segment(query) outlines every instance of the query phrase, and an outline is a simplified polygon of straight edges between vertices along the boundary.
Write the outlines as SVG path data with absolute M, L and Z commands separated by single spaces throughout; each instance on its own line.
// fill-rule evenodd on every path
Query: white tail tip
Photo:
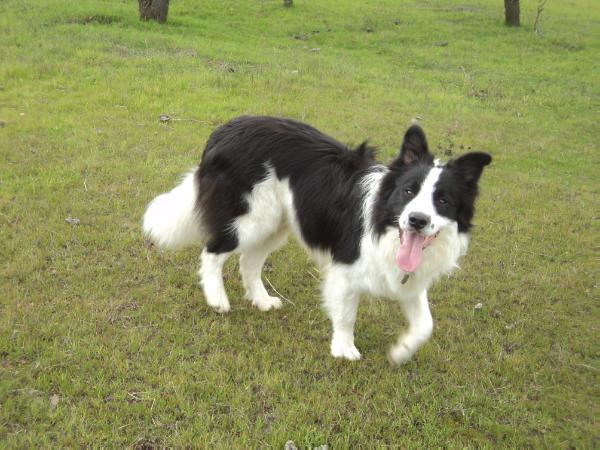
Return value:
M 203 235 L 200 220 L 195 208 L 197 193 L 194 172 L 187 174 L 179 185 L 169 192 L 159 195 L 149 205 L 144 215 L 143 222 L 143 231 L 145 236 L 158 247 L 166 249 L 176 249 L 195 244 L 201 241 Z

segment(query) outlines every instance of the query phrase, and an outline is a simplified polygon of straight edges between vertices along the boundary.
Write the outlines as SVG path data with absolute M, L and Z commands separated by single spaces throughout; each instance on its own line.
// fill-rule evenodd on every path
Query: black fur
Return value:
M 351 264 L 358 258 L 360 241 L 363 232 L 362 207 L 363 193 L 358 182 L 364 173 L 374 164 L 374 150 L 365 143 L 353 150 L 308 125 L 287 119 L 268 117 L 240 117 L 218 128 L 209 138 L 196 178 L 199 192 L 197 207 L 202 213 L 202 219 L 210 234 L 207 250 L 216 254 L 233 250 L 237 247 L 237 238 L 230 228 L 234 219 L 249 210 L 244 195 L 267 176 L 267 166 L 273 168 L 278 179 L 289 179 L 290 186 L 293 191 L 296 211 L 302 211 L 298 218 L 303 238 L 311 247 L 331 251 L 334 261 Z
M 388 227 L 398 227 L 396 220 L 406 205 L 417 195 L 424 180 L 434 165 L 434 158 L 429 152 L 427 141 L 423 130 L 417 125 L 413 125 L 406 132 L 399 156 L 389 165 L 389 171 L 383 179 L 374 210 L 374 226 L 376 234 L 383 234 Z M 474 205 L 478 192 L 477 183 L 484 167 L 491 162 L 491 156 L 485 153 L 472 152 L 450 161 L 446 164 L 435 186 L 433 197 L 436 211 L 441 215 L 457 222 L 459 232 L 468 232 L 472 226 L 471 221 L 474 214 Z
M 433 166 L 433 156 L 429 153 L 428 146 L 424 132 L 418 125 L 413 125 L 406 131 L 399 155 L 390 165 L 388 173 L 384 176 L 374 208 L 374 230 L 379 235 L 385 232 L 386 228 L 398 225 L 395 221 L 406 205 L 419 191 L 423 181 Z M 407 194 L 407 190 L 411 191 L 412 195 Z
M 196 206 L 209 233 L 208 251 L 214 253 L 230 252 L 238 246 L 238 240 L 230 226 L 236 218 L 248 212 L 248 206 L 245 197 L 255 185 L 265 179 L 269 167 L 273 169 L 278 179 L 288 179 L 294 195 L 295 207 L 303 239 L 310 247 L 330 251 L 335 262 L 350 264 L 359 258 L 360 240 L 364 232 L 363 209 L 364 193 L 360 184 L 361 178 L 375 166 L 374 149 L 364 143 L 353 150 L 308 125 L 288 119 L 268 117 L 251 117 L 243 116 L 233 120 L 215 130 L 208 140 L 196 177 L 199 192 Z M 381 235 L 390 226 L 398 227 L 395 222 L 405 206 L 418 193 L 423 181 L 434 165 L 424 132 L 419 126 L 413 125 L 407 131 L 398 157 L 389 165 L 378 192 L 373 211 L 374 232 Z M 491 157 L 484 153 L 470 153 L 446 164 L 435 188 L 434 201 L 438 213 L 456 221 L 460 232 L 469 231 L 474 211 L 474 202 L 477 195 L 477 182 L 484 166 L 490 163 Z
M 485 153 L 473 152 L 464 155 L 447 163 L 438 180 L 434 194 L 435 210 L 441 215 L 449 218 L 458 222 L 458 232 L 468 232 L 472 226 L 471 220 L 474 214 L 474 205 L 478 192 L 478 187 L 477 183 L 485 166 L 491 163 L 491 156 Z M 444 200 L 443 204 L 440 200 Z

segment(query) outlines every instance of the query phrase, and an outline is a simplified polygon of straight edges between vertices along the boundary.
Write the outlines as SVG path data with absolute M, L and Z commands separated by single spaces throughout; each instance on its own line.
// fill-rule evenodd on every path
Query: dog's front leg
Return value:
M 397 344 L 391 347 L 389 354 L 389 359 L 394 363 L 399 365 L 405 362 L 428 340 L 432 333 L 433 327 L 433 321 L 428 304 L 427 293 L 424 289 L 416 298 L 405 300 L 401 302 L 409 327 L 406 333 L 399 338 Z
M 345 358 L 349 360 L 357 360 L 361 358 L 361 354 L 354 345 L 354 326 L 356 318 L 359 300 L 359 294 L 351 289 L 346 276 L 342 270 L 333 266 L 326 275 L 323 286 L 323 302 L 333 326 L 333 335 L 331 345 L 331 352 L 334 357 L 339 358 Z

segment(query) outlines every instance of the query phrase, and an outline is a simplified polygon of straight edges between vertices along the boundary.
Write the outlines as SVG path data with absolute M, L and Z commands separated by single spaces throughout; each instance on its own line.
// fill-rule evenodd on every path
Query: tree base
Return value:
M 169 0 L 138 0 L 139 3 L 140 19 L 146 21 L 151 20 L 155 20 L 161 23 L 165 23 L 167 19 L 169 3 Z
M 504 0 L 505 8 L 505 22 L 507 26 L 520 26 L 520 0 Z

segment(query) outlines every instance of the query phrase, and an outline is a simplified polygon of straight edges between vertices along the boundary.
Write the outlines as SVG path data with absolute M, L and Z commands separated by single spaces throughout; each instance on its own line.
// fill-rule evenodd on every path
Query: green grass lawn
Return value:
M 518 446 L 591 448 L 600 445 L 600 375 L 598 283 L 599 100 L 600 8 L 595 0 L 549 1 L 542 19 L 543 38 L 532 31 L 537 1 L 522 2 L 522 28 L 505 28 L 501 0 L 358 1 L 296 0 L 293 9 L 283 9 L 281 1 L 173 0 L 167 25 L 137 21 L 137 2 L 121 0 L 1 0 L 0 15 L 0 447 L 183 445 L 281 448 L 290 439 L 303 448 L 325 444 L 334 447 Z M 398 304 L 367 298 L 360 307 L 356 333 L 363 360 L 354 364 L 329 357 L 330 323 L 320 308 L 318 272 L 299 247 L 292 243 L 271 257 L 264 275 L 289 300 L 280 311 L 262 313 L 243 300 L 236 260 L 227 265 L 226 276 L 233 312 L 221 317 L 208 308 L 196 280 L 199 248 L 163 254 L 145 245 L 140 228 L 144 208 L 154 196 L 173 187 L 181 174 L 196 164 L 211 129 L 241 113 L 281 115 L 306 121 L 345 142 L 356 144 L 366 138 L 379 147 L 382 161 L 394 156 L 409 120 L 419 116 L 433 148 L 442 158 L 475 149 L 491 152 L 495 162 L 484 174 L 470 253 L 454 276 L 435 285 L 430 294 L 435 325 L 434 336 L 405 367 L 390 368 L 384 353 L 405 325 Z M 162 125 L 157 117 L 168 113 L 174 120 Z

